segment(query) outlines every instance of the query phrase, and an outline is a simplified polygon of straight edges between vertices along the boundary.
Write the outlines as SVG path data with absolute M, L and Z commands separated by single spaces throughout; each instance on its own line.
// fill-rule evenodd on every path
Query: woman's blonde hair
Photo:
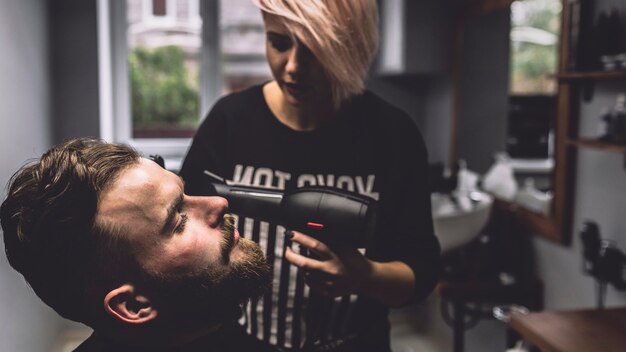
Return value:
M 312 52 L 323 68 L 331 85 L 333 104 L 337 108 L 345 101 L 353 96 L 363 92 L 365 85 L 365 81 L 370 65 L 377 50 L 379 38 L 378 29 L 378 12 L 376 0 L 251 0 L 265 13 L 278 16 L 283 18 L 285 27 Z

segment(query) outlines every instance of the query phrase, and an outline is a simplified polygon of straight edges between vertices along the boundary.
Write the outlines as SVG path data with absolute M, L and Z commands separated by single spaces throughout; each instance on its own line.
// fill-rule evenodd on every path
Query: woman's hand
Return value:
M 301 233 L 292 231 L 292 241 L 308 249 L 313 254 L 310 258 L 295 252 L 288 247 L 285 253 L 285 258 L 292 264 L 299 267 L 305 278 L 306 283 L 316 292 L 327 296 L 334 297 L 350 294 L 359 294 L 368 285 L 372 275 L 373 263 L 356 249 L 352 248 L 343 249 L 340 253 L 335 253 L 324 243 Z
M 298 232 L 292 232 L 291 241 L 309 249 L 313 258 L 304 256 L 296 253 L 288 247 L 285 253 L 285 258 L 292 264 L 299 267 L 311 289 L 326 296 L 335 297 L 350 294 L 362 294 L 378 300 L 389 306 L 398 306 L 407 302 L 415 290 L 415 276 L 408 265 L 399 261 L 386 262 L 382 263 L 369 260 L 356 249 L 352 248 L 347 248 L 338 253 L 334 252 L 325 244 L 311 237 Z

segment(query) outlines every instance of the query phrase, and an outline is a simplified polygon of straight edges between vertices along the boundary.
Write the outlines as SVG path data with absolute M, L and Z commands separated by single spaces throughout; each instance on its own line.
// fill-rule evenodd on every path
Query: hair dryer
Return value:
M 222 196 L 228 200 L 230 209 L 237 214 L 283 225 L 288 229 L 304 233 L 317 239 L 335 249 L 348 247 L 357 248 L 365 248 L 373 236 L 376 224 L 376 212 L 377 204 L 374 199 L 346 192 L 315 187 L 301 188 L 286 193 L 254 187 L 229 185 L 222 182 L 208 182 L 206 194 Z M 207 173 L 210 177 L 217 178 L 217 176 Z
M 614 287 L 620 290 L 626 290 L 626 277 L 624 276 L 626 267 L 626 255 L 610 241 L 605 240 L 601 240 L 599 226 L 594 221 L 585 221 L 580 234 L 583 246 L 583 268 L 585 272 L 591 275 L 601 282 L 613 284 Z
M 583 268 L 584 272 L 593 275 L 597 275 L 597 269 L 598 259 L 601 247 L 600 231 L 598 225 L 594 222 L 590 221 L 586 221 L 583 225 L 580 235 L 583 246 Z

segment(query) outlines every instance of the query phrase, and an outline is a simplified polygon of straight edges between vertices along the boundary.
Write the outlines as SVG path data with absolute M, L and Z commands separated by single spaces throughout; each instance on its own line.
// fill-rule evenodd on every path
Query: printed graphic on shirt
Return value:
M 310 291 L 302 276 L 298 274 L 298 269 L 282 258 L 287 245 L 297 252 L 304 253 L 302 248 L 285 240 L 284 227 L 248 218 L 239 218 L 239 231 L 244 237 L 259 243 L 273 269 L 274 281 L 271 292 L 259 300 L 250 302 L 247 306 L 239 322 L 245 327 L 248 333 L 274 345 L 290 348 L 301 347 L 311 330 L 319 331 L 316 337 L 322 342 L 345 336 L 350 318 L 354 310 L 357 296 L 351 295 L 330 299 L 323 304 L 326 315 L 324 321 L 319 321 L 316 327 L 307 326 L 311 311 L 321 309 L 309 306 Z M 232 179 L 225 182 L 232 185 L 249 186 L 277 190 L 284 190 L 294 181 L 297 188 L 310 187 L 324 187 L 335 188 L 357 193 L 378 200 L 380 194 L 374 191 L 376 175 L 358 176 L 327 174 L 305 174 L 295 175 L 285 171 L 263 167 L 246 166 L 238 164 L 234 167 Z
M 263 167 L 256 168 L 252 166 L 245 166 L 236 164 L 233 173 L 233 178 L 229 183 L 236 185 L 251 186 L 270 189 L 280 190 L 284 190 L 289 182 L 296 181 L 296 188 L 311 187 L 324 187 L 335 188 L 357 193 L 374 199 L 379 201 L 379 193 L 374 191 L 376 175 L 358 176 L 326 174 L 301 174 L 294 177 L 291 173 L 279 170 Z

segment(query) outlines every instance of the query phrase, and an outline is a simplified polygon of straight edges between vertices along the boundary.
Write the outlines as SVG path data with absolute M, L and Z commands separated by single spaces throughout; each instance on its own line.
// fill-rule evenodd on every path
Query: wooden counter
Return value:
M 518 314 L 512 314 L 508 325 L 528 342 L 546 352 L 626 352 L 626 308 L 612 308 L 601 310 L 595 310 L 547 311 L 532 313 L 526 315 Z

